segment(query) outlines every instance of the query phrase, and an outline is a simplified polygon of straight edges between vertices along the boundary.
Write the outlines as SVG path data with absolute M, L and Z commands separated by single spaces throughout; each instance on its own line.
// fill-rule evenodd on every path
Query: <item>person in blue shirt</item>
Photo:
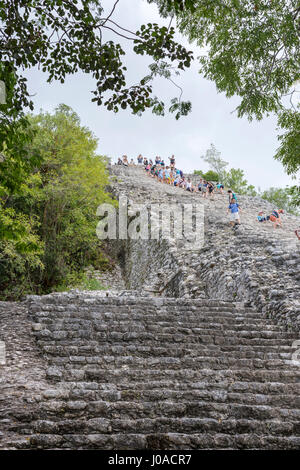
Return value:
M 170 182 L 170 176 L 169 167 L 167 166 L 164 172 L 164 182 L 169 184 Z
M 222 183 L 218 183 L 216 187 L 216 189 L 217 187 L 216 192 L 222 193 L 220 194 L 223 194 L 224 186 Z
M 233 198 L 232 198 L 228 207 L 227 212 L 228 214 L 230 211 L 230 223 L 232 227 L 237 227 L 235 226 L 240 225 L 240 222 L 239 211 L 243 212 L 242 211 L 239 207 L 239 205 L 235 199 Z
M 177 175 L 174 181 L 174 186 L 178 186 L 180 182 L 180 175 Z
M 263 211 L 260 211 L 258 214 L 257 218 L 259 222 L 264 222 L 268 221 L 270 217 L 269 216 L 265 216 Z

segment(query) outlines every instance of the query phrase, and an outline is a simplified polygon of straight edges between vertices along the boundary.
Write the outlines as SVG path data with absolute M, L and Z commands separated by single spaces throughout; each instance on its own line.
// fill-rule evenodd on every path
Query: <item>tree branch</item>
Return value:
M 98 28 L 104 27 L 102 28 L 108 29 L 112 31 L 119 36 L 124 38 L 130 40 L 134 41 L 136 39 L 132 38 L 131 38 L 122 34 L 118 32 L 112 28 L 108 26 L 106 26 L 100 25 L 102 26 Z
M 108 17 L 107 17 L 102 25 L 103 27 L 108 20 L 109 22 L 109 20 L 113 14 L 117 5 L 119 2 L 119 0 L 116 0 L 116 1 L 113 6 L 112 10 Z
M 115 22 L 111 20 L 107 20 L 112 23 L 120 29 L 129 33 L 133 35 L 138 37 L 137 34 L 129 30 L 122 27 L 118 24 Z

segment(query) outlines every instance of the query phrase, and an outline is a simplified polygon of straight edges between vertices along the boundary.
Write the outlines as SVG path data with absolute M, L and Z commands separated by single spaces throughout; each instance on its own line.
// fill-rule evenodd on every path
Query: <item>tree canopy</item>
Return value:
M 120 109 L 130 108 L 134 114 L 143 112 L 148 108 L 152 108 L 153 112 L 161 112 L 157 107 L 158 98 L 154 96 L 151 83 L 154 77 L 158 73 L 168 78 L 176 71 L 184 70 L 190 66 L 193 54 L 174 40 L 175 31 L 170 22 L 168 27 L 150 23 L 143 25 L 136 31 L 131 31 L 113 19 L 119 0 L 112 2 L 111 11 L 105 12 L 101 1 L 95 0 L 70 1 L 66 0 L 1 0 L 0 5 L 0 77 L 7 85 L 9 95 L 13 86 L 14 96 L 14 107 L 20 110 L 25 106 L 33 107 L 28 91 L 26 79 L 21 75 L 21 71 L 36 66 L 46 73 L 48 81 L 57 80 L 63 83 L 68 75 L 81 71 L 91 74 L 95 81 L 95 88 L 92 100 L 108 109 L 116 112 Z M 126 68 L 123 63 L 124 49 L 118 41 L 126 41 L 131 43 L 134 52 L 138 55 L 148 55 L 156 66 L 155 73 L 149 71 L 136 83 L 128 85 L 126 77 Z M 170 110 L 178 116 L 187 112 L 187 107 L 179 97 L 171 103 Z M 115 36 L 115 40 L 104 40 L 104 31 L 108 31 Z
M 174 19 L 182 33 L 201 47 L 200 72 L 207 78 L 215 82 L 218 91 L 225 92 L 227 97 L 240 96 L 240 103 L 236 109 L 238 116 L 261 119 L 264 115 L 275 112 L 278 117 L 279 147 L 274 158 L 282 162 L 288 174 L 295 175 L 300 168 L 300 128 L 299 107 L 296 103 L 297 87 L 300 76 L 300 11 L 299 0 L 146 0 L 158 5 L 161 16 L 170 18 L 167 26 L 149 23 L 141 26 L 136 32 L 117 22 L 115 16 L 120 0 L 113 0 L 109 11 L 104 11 L 103 4 L 100 0 L 0 0 L 0 83 L 5 85 L 5 103 L 1 84 L 0 115 L 0 191 L 5 194 L 18 191 L 27 174 L 37 163 L 39 155 L 27 152 L 32 130 L 24 115 L 24 109 L 33 107 L 26 78 L 22 75 L 25 70 L 37 65 L 46 75 L 48 81 L 57 80 L 63 83 L 68 75 L 81 71 L 91 74 L 95 81 L 92 100 L 114 112 L 128 108 L 135 114 L 141 114 L 148 109 L 159 115 L 164 115 L 166 108 L 164 101 L 153 93 L 152 82 L 158 75 L 174 83 L 173 76 L 190 67 L 194 55 L 175 40 Z M 147 55 L 152 61 L 145 73 L 135 84 L 128 83 L 124 61 L 124 41 L 129 42 L 137 57 Z M 191 111 L 191 103 L 182 101 L 182 89 L 180 94 L 172 99 L 168 108 L 177 119 Z M 104 32 L 109 32 L 113 39 L 104 40 Z
M 27 176 L 37 163 L 40 157 L 38 153 L 28 152 L 28 147 L 33 137 L 33 129 L 25 115 L 27 109 L 33 110 L 33 103 L 29 94 L 27 80 L 23 75 L 25 70 L 37 66 L 45 73 L 48 82 L 55 80 L 64 83 L 68 76 L 79 71 L 90 74 L 95 82 L 95 87 L 90 99 L 114 112 L 127 108 L 139 115 L 149 108 L 157 115 L 165 115 L 165 102 L 153 94 L 152 81 L 159 75 L 174 83 L 173 76 L 189 67 L 194 55 L 174 39 L 175 30 L 170 21 L 167 27 L 150 23 L 143 25 L 136 31 L 131 31 L 124 25 L 119 24 L 113 19 L 120 0 L 114 0 L 109 11 L 105 11 L 100 0 L 0 0 L 0 82 L 1 86 L 0 107 L 0 196 L 18 192 Z M 133 50 L 138 57 L 146 54 L 153 61 L 137 83 L 128 83 L 124 61 L 125 52 L 121 41 L 131 42 Z M 182 89 L 180 94 L 172 99 L 169 105 L 169 111 L 175 113 L 176 120 L 191 111 L 191 103 L 182 101 Z M 109 32 L 114 39 L 104 40 L 104 32 Z
M 66 105 L 60 105 L 53 114 L 41 112 L 37 115 L 29 115 L 27 118 L 34 135 L 27 147 L 28 155 L 39 153 L 40 158 L 35 167 L 26 177 L 18 191 L 0 198 L 0 290 L 3 298 L 16 297 L 27 292 L 44 292 L 65 282 L 78 279 L 84 267 L 91 264 L 96 267 L 103 266 L 104 261 L 100 243 L 95 233 L 98 220 L 96 213 L 98 205 L 107 202 L 115 203 L 105 189 L 108 184 L 108 176 L 106 168 L 107 160 L 96 153 L 97 140 L 89 129 L 81 125 L 78 115 Z
M 208 164 L 213 171 L 217 174 L 217 179 L 221 181 L 224 177 L 225 171 L 225 169 L 228 165 L 228 163 L 220 158 L 221 152 L 216 149 L 215 145 L 211 142 L 210 148 L 206 151 L 205 155 L 200 157 L 204 162 L 208 163 Z
M 278 125 L 280 133 L 279 139 L 281 144 L 275 157 L 282 162 L 288 174 L 295 174 L 300 168 L 300 140 L 299 107 L 296 103 L 300 90 L 299 80 L 300 76 L 300 9 L 299 0 L 198 0 L 177 2 L 170 0 L 147 0 L 151 3 L 157 3 L 163 16 L 176 16 L 179 30 L 202 49 L 199 59 L 200 71 L 204 77 L 215 82 L 218 91 L 225 92 L 227 97 L 240 96 L 240 103 L 236 110 L 239 117 L 246 116 L 250 119 L 262 119 L 264 115 L 275 112 L 278 116 Z
M 235 95 L 241 96 L 241 102 L 237 109 L 239 116 L 246 115 L 250 118 L 254 117 L 261 119 L 265 112 L 281 111 L 282 105 L 282 98 L 300 78 L 299 68 L 300 62 L 300 44 L 299 29 L 300 9 L 299 0 L 196 0 L 191 3 L 186 1 L 182 10 L 175 8 L 171 9 L 172 1 L 166 2 L 162 0 L 147 0 L 151 3 L 155 2 L 159 5 L 161 14 L 176 14 L 179 28 L 191 41 L 195 41 L 202 49 L 203 53 L 199 58 L 201 70 L 205 77 L 215 82 L 219 91 L 224 91 L 228 97 Z M 166 11 L 166 3 L 169 7 Z

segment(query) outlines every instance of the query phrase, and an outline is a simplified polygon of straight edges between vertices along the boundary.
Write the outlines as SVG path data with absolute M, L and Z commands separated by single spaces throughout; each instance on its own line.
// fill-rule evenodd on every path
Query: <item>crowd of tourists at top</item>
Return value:
M 198 184 L 194 185 L 189 177 L 185 177 L 182 171 L 176 167 L 175 155 L 169 156 L 169 164 L 165 164 L 164 160 L 157 156 L 154 161 L 140 155 L 137 158 L 137 165 L 143 167 L 149 177 L 155 178 L 158 182 L 168 184 L 185 190 L 194 193 L 200 193 L 203 198 L 208 198 L 213 199 L 215 193 L 224 194 L 224 186 L 221 181 L 217 182 L 208 181 L 203 178 L 199 178 Z M 227 213 L 230 214 L 230 224 L 235 230 L 240 224 L 240 217 L 239 215 L 242 211 L 235 193 L 231 189 L 227 189 L 228 199 Z M 283 209 L 274 209 L 271 214 L 266 215 L 262 210 L 257 214 L 257 221 L 261 223 L 272 222 L 274 228 L 282 226 L 281 214 L 284 213 Z M 118 158 L 117 165 L 130 166 L 137 166 L 132 157 L 129 163 L 128 158 L 125 154 L 122 158 Z M 300 241 L 300 230 L 296 230 L 295 233 Z

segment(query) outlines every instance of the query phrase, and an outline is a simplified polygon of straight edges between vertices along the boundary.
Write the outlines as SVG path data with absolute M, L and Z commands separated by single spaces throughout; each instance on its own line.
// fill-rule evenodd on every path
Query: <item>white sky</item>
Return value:
M 35 69 L 25 73 L 29 80 L 30 93 L 34 94 L 35 112 L 40 110 L 53 111 L 58 104 L 64 103 L 72 107 L 81 118 L 81 123 L 90 128 L 99 139 L 98 153 L 112 157 L 113 161 L 123 154 L 135 159 L 139 153 L 150 158 L 159 155 L 167 160 L 168 156 L 175 153 L 177 166 L 187 172 L 196 169 L 208 170 L 208 166 L 200 158 L 212 142 L 221 153 L 221 157 L 229 163 L 229 167 L 242 168 L 249 183 L 265 189 L 271 186 L 284 186 L 293 182 L 284 172 L 282 165 L 273 159 L 278 144 L 276 130 L 276 118 L 271 116 L 259 122 L 255 121 L 250 123 L 246 118 L 238 119 L 236 115 L 231 113 L 240 101 L 236 98 L 227 99 L 224 94 L 218 94 L 214 83 L 203 79 L 199 73 L 199 65 L 196 59 L 191 68 L 182 74 L 177 81 L 184 90 L 183 99 L 192 101 L 192 112 L 186 117 L 175 120 L 174 114 L 168 114 L 164 117 L 159 117 L 148 111 L 141 117 L 134 116 L 127 110 L 115 114 L 91 102 L 91 91 L 95 89 L 95 84 L 91 77 L 82 73 L 69 77 L 64 85 L 55 82 L 51 84 L 46 83 L 46 75 Z M 150 5 L 144 0 L 120 0 L 113 18 L 127 29 L 138 30 L 141 24 L 156 22 L 160 25 L 169 23 L 159 17 L 156 5 Z M 133 84 L 149 73 L 148 66 L 152 61 L 149 57 L 137 56 L 130 51 L 131 44 L 119 37 L 122 47 L 128 52 L 126 63 L 128 70 L 128 84 Z M 176 88 L 170 82 L 160 79 L 156 83 L 154 89 L 159 98 L 166 101 L 171 98 L 178 95 Z M 187 44 L 186 40 L 178 34 L 178 39 L 194 51 L 195 58 L 200 54 L 200 50 Z M 112 0 L 103 0 L 103 5 L 108 13 L 112 6 Z M 106 39 L 117 38 L 108 34 Z

